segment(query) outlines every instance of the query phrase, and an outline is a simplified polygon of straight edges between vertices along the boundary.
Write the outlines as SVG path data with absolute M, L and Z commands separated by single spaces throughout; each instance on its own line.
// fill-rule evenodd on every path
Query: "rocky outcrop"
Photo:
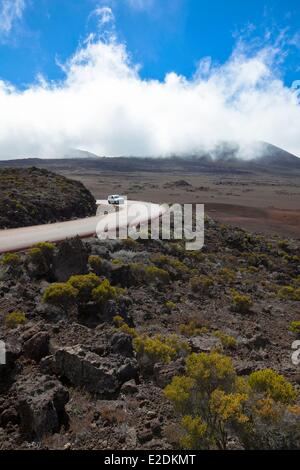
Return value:
M 64 408 L 69 399 L 68 391 L 63 387 L 59 381 L 51 377 L 44 375 L 36 374 L 33 376 L 25 377 L 17 382 L 16 387 L 16 391 L 18 399 L 18 411 L 20 418 L 21 428 L 24 434 L 40 438 L 45 435 L 54 433 L 59 430 L 64 418 Z
M 39 332 L 34 335 L 30 338 L 24 343 L 24 354 L 28 357 L 38 362 L 41 358 L 47 356 L 49 352 L 49 341 L 50 337 L 48 332 Z
M 47 223 L 91 216 L 96 215 L 96 207 L 94 198 L 81 182 L 71 180 L 59 175 L 43 169 L 33 167 L 29 168 L 12 168 L 0 169 L 0 229 L 22 227 Z
M 65 282 L 73 275 L 82 274 L 86 274 L 87 270 L 88 252 L 80 238 L 78 237 L 63 241 L 58 246 L 58 250 L 54 257 L 53 270 L 54 278 L 59 282 Z
M 216 348 L 221 349 L 222 347 L 221 343 L 219 339 L 213 336 L 209 335 L 204 335 L 200 336 L 196 336 L 192 338 L 191 338 L 189 342 L 193 352 L 198 353 L 203 352 L 207 353 Z
M 134 359 L 124 358 L 116 356 L 102 357 L 84 348 L 80 345 L 72 347 L 60 348 L 56 351 L 53 360 L 53 370 L 60 376 L 68 379 L 73 385 L 81 387 L 92 393 L 94 393 L 101 397 L 106 398 L 115 396 L 123 383 L 136 377 L 137 373 L 137 364 Z
M 111 348 L 113 352 L 119 354 L 123 355 L 127 357 L 132 357 L 133 355 L 133 349 L 132 340 L 131 336 L 120 331 L 114 334 L 111 339 Z
M 165 388 L 172 380 L 174 376 L 181 375 L 185 372 L 184 360 L 178 360 L 169 364 L 165 364 L 159 363 L 155 364 L 154 369 L 154 378 L 157 385 L 161 388 Z

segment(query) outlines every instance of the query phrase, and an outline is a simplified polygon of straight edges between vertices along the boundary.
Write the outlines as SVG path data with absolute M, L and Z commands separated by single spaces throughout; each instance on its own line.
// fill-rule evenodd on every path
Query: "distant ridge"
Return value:
M 95 154 L 88 151 L 77 149 L 70 149 L 64 154 L 62 158 L 65 159 L 84 158 L 100 158 L 99 156 Z
M 134 157 L 130 156 L 114 157 L 100 157 L 92 153 L 81 150 L 70 150 L 64 158 L 47 159 L 31 158 L 0 161 L 0 167 L 24 167 L 35 166 L 41 168 L 62 170 L 66 169 L 75 171 L 79 169 L 106 171 L 136 172 L 140 171 L 163 172 L 171 171 L 179 173 L 183 171 L 201 173 L 246 173 L 260 171 L 272 173 L 288 174 L 300 171 L 300 158 L 274 145 L 264 142 L 256 142 L 248 148 L 241 149 L 238 144 L 230 142 L 222 142 L 211 152 L 201 152 L 185 155 L 174 155 L 167 157 Z M 240 157 L 240 155 L 247 155 L 246 159 Z

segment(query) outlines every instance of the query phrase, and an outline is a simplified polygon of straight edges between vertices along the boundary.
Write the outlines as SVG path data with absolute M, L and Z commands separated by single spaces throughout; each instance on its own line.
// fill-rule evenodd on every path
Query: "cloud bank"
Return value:
M 90 37 L 64 65 L 65 80 L 54 84 L 42 79 L 37 83 L 21 91 L 0 80 L 0 159 L 41 156 L 46 157 L 62 156 L 68 148 L 84 149 L 97 154 L 111 156 L 124 155 L 151 156 L 198 152 L 199 149 L 210 149 L 221 141 L 237 141 L 247 146 L 247 141 L 262 140 L 267 141 L 300 155 L 300 106 L 296 91 L 287 88 L 277 74 L 278 48 L 266 48 L 249 57 L 240 45 L 225 64 L 216 66 L 210 58 L 204 58 L 200 61 L 193 77 L 189 79 L 174 72 L 168 73 L 163 82 L 142 79 L 137 65 L 132 63 L 126 47 L 112 39 L 108 42 Z

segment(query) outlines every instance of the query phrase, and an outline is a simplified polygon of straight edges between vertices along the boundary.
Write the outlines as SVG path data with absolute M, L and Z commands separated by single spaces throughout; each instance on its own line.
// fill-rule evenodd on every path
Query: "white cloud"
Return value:
M 114 23 L 115 19 L 113 12 L 111 8 L 107 6 L 98 7 L 92 12 L 90 16 L 96 16 L 98 19 L 98 26 L 100 27 L 108 25 L 110 23 Z
M 0 0 L 0 36 L 5 37 L 9 36 L 14 25 L 14 24 L 22 19 L 24 11 L 26 7 L 26 0 Z
M 61 156 L 67 148 L 80 148 L 102 155 L 166 155 L 171 153 L 194 152 L 201 148 L 210 148 L 220 141 L 232 140 L 244 143 L 255 140 L 265 140 L 300 155 L 300 105 L 295 92 L 287 88 L 274 72 L 279 49 L 266 48 L 249 58 L 239 47 L 225 64 L 217 66 L 208 57 L 201 61 L 194 77 L 190 80 L 173 72 L 167 74 L 164 81 L 144 80 L 139 76 L 139 68 L 131 63 L 125 46 L 117 42 L 87 41 L 64 66 L 66 77 L 64 81 L 55 84 L 42 80 L 22 91 L 15 89 L 9 84 L 0 81 L 0 159 L 30 156 Z

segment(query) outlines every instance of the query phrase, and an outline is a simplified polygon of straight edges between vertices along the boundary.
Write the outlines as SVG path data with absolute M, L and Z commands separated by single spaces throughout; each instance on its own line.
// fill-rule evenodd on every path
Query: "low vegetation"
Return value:
M 231 293 L 232 303 L 232 307 L 234 311 L 244 314 L 249 313 L 253 304 L 251 297 L 249 295 L 243 294 L 240 293 L 235 290 L 232 290 Z
M 24 312 L 20 311 L 14 311 L 10 313 L 8 313 L 5 317 L 5 326 L 10 329 L 16 328 L 16 327 L 25 323 L 26 321 L 26 316 Z
M 244 379 L 237 376 L 230 358 L 215 352 L 208 354 L 193 354 L 188 357 L 186 363 L 186 375 L 174 377 L 170 385 L 165 388 L 165 396 L 172 401 L 177 412 L 181 417 L 182 434 L 181 443 L 184 449 L 227 449 L 229 434 L 235 434 L 236 438 L 249 449 L 266 448 L 281 448 L 282 437 L 286 442 L 297 444 L 299 437 L 299 427 L 294 418 L 299 421 L 300 409 L 295 404 L 297 397 L 297 393 L 293 386 L 281 375 L 270 369 L 254 372 Z M 283 434 L 278 436 L 278 431 Z M 285 425 L 288 420 L 289 426 Z
M 291 322 L 291 323 L 289 327 L 289 330 L 293 333 L 298 334 L 296 335 L 300 335 L 300 321 L 295 321 Z
M 291 449 L 300 447 L 299 382 L 296 368 L 286 362 L 292 353 L 292 345 L 300 334 L 298 291 L 300 287 L 299 264 L 295 259 L 300 247 L 298 240 L 288 240 L 288 246 L 279 243 L 279 238 L 250 235 L 241 230 L 225 226 L 206 218 L 205 247 L 199 252 L 186 252 L 183 242 L 97 240 L 96 238 L 67 240 L 57 245 L 46 243 L 38 244 L 25 252 L 0 255 L 0 316 L 3 327 L 3 339 L 9 346 L 14 365 L 1 378 L 0 404 L 10 410 L 1 417 L 1 445 L 5 448 L 28 448 L 31 437 L 23 437 L 22 418 L 15 403 L 17 390 L 22 389 L 31 405 L 32 383 L 44 373 L 58 387 L 63 387 L 71 398 L 65 410 L 70 424 L 67 432 L 63 425 L 44 436 L 32 436 L 34 444 L 56 449 L 58 434 L 74 448 L 118 448 L 133 444 L 139 449 L 151 448 L 168 449 Z M 46 408 L 42 406 L 37 409 L 43 419 Z M 2 421 L 12 415 L 13 424 Z M 91 392 L 86 387 L 92 384 L 96 389 Z
M 77 298 L 78 292 L 74 287 L 67 283 L 54 283 L 45 289 L 42 299 L 43 302 L 55 307 L 59 307 L 67 314 L 69 310 L 75 303 Z

